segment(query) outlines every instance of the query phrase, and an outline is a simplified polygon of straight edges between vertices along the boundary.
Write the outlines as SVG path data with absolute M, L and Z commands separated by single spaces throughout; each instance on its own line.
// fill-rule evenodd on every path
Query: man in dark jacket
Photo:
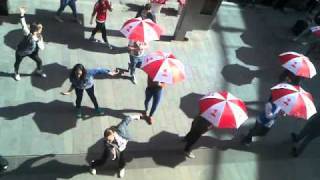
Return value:
M 144 7 L 140 9 L 136 15 L 136 18 L 141 17 L 143 19 L 149 19 L 156 23 L 156 18 L 151 12 L 151 5 L 150 3 L 146 3 Z
M 125 167 L 124 152 L 126 148 L 126 146 L 130 138 L 129 132 L 128 130 L 128 126 L 132 120 L 138 120 L 142 117 L 139 115 L 131 115 L 122 120 L 121 123 L 116 126 L 112 126 L 112 127 L 106 129 L 104 133 L 105 148 L 103 154 L 100 159 L 94 160 L 91 161 L 90 168 L 90 172 L 93 176 L 97 173 L 95 168 L 102 165 L 109 159 L 114 160 L 118 160 L 118 169 L 119 167 L 118 177 L 123 178 L 125 174 Z
M 320 113 L 318 113 L 314 115 L 307 121 L 307 123 L 303 128 L 298 134 L 294 133 L 291 133 L 291 137 L 294 144 L 292 148 L 292 156 L 297 157 L 301 154 L 311 141 L 320 136 Z

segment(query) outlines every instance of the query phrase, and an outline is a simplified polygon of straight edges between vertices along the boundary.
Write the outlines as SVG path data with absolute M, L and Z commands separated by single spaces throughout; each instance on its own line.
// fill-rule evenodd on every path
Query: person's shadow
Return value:
M 64 102 L 59 100 L 55 100 L 48 103 L 38 102 L 33 102 L 22 104 L 16 106 L 0 107 L 0 117 L 2 117 L 6 120 L 14 120 L 22 116 L 24 116 L 35 113 L 32 117 L 41 132 L 45 132 L 55 134 L 60 134 L 66 131 L 75 127 L 77 123 L 77 119 L 74 110 L 74 106 L 72 102 Z M 121 119 L 125 118 L 125 113 L 140 113 L 143 111 L 139 110 L 129 109 L 115 110 L 108 108 L 100 108 L 105 112 L 104 116 L 110 116 Z M 95 114 L 94 109 L 86 106 L 82 106 L 83 114 L 83 120 L 87 120 L 94 117 L 97 117 L 96 112 Z
M 28 159 L 22 163 L 19 167 L 10 171 L 3 173 L 3 177 L 10 178 L 11 176 L 16 177 L 21 177 L 31 175 L 37 175 L 41 177 L 41 175 L 45 175 L 46 179 L 47 180 L 56 180 L 61 178 L 65 179 L 69 179 L 76 175 L 83 173 L 88 172 L 88 166 L 84 165 L 78 165 L 63 163 L 53 157 L 56 155 L 50 154 L 46 155 L 45 155 L 29 159 Z
M 225 80 L 231 83 L 239 86 L 247 84 L 251 84 L 253 79 L 256 78 L 261 78 L 259 79 L 265 82 L 275 83 L 277 79 L 278 78 L 270 78 L 270 76 L 274 76 L 269 73 L 273 70 L 269 69 L 251 70 L 249 68 L 242 66 L 238 64 L 231 64 L 224 66 L 221 72 Z
M 43 33 L 44 41 L 54 43 L 67 45 L 68 49 L 82 49 L 88 51 L 105 53 L 114 54 L 127 53 L 127 46 L 119 47 L 114 45 L 112 51 L 103 43 L 96 43 L 89 40 L 85 38 L 85 32 L 89 32 L 93 29 L 90 27 L 84 27 L 83 25 L 67 21 L 61 23 L 57 22 L 54 18 L 55 12 L 41 9 L 36 9 L 35 14 L 33 15 L 25 14 L 26 18 L 27 24 L 34 22 L 41 22 L 44 28 Z M 4 43 L 13 49 L 15 49 L 20 40 L 23 38 L 23 34 L 21 28 L 8 32 L 4 37 Z M 20 19 L 18 14 L 14 14 L 9 17 L 4 17 L 1 22 L 1 23 L 5 22 L 14 24 L 18 24 Z M 118 30 L 107 30 L 107 35 L 118 36 L 123 36 Z M 79 14 L 79 18 L 83 23 L 83 15 Z M 69 13 L 64 13 L 63 16 L 73 16 Z

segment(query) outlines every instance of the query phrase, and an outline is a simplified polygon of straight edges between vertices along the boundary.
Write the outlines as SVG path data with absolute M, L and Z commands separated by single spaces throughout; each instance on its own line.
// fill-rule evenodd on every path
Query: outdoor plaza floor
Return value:
M 186 67 L 187 81 L 167 87 L 160 105 L 154 117 L 156 122 L 151 126 L 143 121 L 133 122 L 130 126 L 134 140 L 128 144 L 126 175 L 124 179 L 155 180 L 171 179 L 186 180 L 316 180 L 320 178 L 318 149 L 320 140 L 314 140 L 299 158 L 291 158 L 290 153 L 290 132 L 300 130 L 306 121 L 289 117 L 279 119 L 267 137 L 249 147 L 244 147 L 238 144 L 239 137 L 247 132 L 255 121 L 255 117 L 261 110 L 270 93 L 270 88 L 277 83 L 277 79 L 282 70 L 276 55 L 285 51 L 305 52 L 306 47 L 292 41 L 289 29 L 302 14 L 295 12 L 281 13 L 268 8 L 260 7 L 243 9 L 232 3 L 223 3 L 219 11 L 212 29 L 207 31 L 195 30 L 187 34 L 189 41 L 184 42 L 165 40 L 151 42 L 149 52 L 157 50 L 172 52 Z M 138 84 L 134 85 L 127 77 L 108 78 L 100 77 L 95 81 L 95 91 L 99 104 L 106 111 L 106 116 L 94 116 L 92 103 L 86 94 L 82 103 L 86 117 L 77 120 L 73 111 L 75 95 L 63 96 L 59 92 L 69 89 L 70 84 L 68 78 L 69 69 L 76 63 L 83 63 L 87 68 L 102 67 L 127 69 L 128 58 L 127 41 L 118 31 L 125 20 L 135 16 L 138 5 L 142 5 L 145 1 L 125 0 L 121 4 L 115 3 L 106 24 L 109 42 L 117 48 L 109 51 L 104 45 L 88 41 L 93 26 L 89 24 L 94 0 L 77 0 L 78 9 L 82 25 L 72 22 L 71 10 L 67 8 L 63 16 L 65 22 L 59 24 L 53 17 L 59 5 L 59 1 L 47 0 L 10 0 L 10 6 L 13 15 L 6 17 L 0 17 L 1 50 L 0 83 L 1 90 L 0 103 L 0 155 L 8 159 L 10 165 L 7 173 L 0 175 L 1 179 L 7 180 L 16 179 L 42 179 L 116 179 L 115 162 L 100 168 L 96 177 L 88 173 L 88 161 L 100 155 L 102 150 L 101 138 L 106 127 L 118 124 L 125 115 L 140 113 L 143 109 L 144 93 L 147 77 L 141 70 L 137 71 Z M 214 129 L 201 138 L 195 148 L 196 159 L 185 159 L 182 150 L 184 146 L 180 139 L 189 131 L 192 119 L 197 113 L 198 99 L 203 95 L 225 89 L 246 102 L 250 119 L 238 130 Z M 12 78 L 15 48 L 22 36 L 19 21 L 18 9 L 21 5 L 27 7 L 27 23 L 35 19 L 44 25 L 45 50 L 40 52 L 48 78 L 44 79 L 29 75 L 35 69 L 35 62 L 25 59 L 21 65 L 22 80 L 17 82 Z M 176 1 L 170 1 L 164 12 L 158 18 L 158 23 L 165 28 L 168 37 L 173 34 L 177 20 L 171 8 L 176 8 Z M 303 88 L 313 94 L 317 106 L 319 102 L 319 75 L 312 79 L 303 81 Z M 310 56 L 314 64 L 319 68 L 319 57 Z M 99 32 L 95 37 L 100 38 Z

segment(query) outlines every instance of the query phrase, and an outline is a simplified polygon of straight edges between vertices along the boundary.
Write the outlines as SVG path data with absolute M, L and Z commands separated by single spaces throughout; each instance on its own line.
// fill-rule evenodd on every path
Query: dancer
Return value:
M 109 70 L 109 69 L 104 68 L 86 69 L 85 68 L 82 64 L 76 64 L 71 71 L 69 78 L 71 83 L 71 85 L 68 91 L 66 92 L 61 92 L 62 95 L 67 95 L 71 94 L 71 93 L 74 89 L 76 93 L 76 114 L 78 118 L 82 117 L 81 107 L 81 103 L 83 95 L 83 91 L 86 90 L 86 91 L 94 105 L 96 113 L 99 115 L 103 115 L 104 113 L 99 107 L 97 100 L 94 93 L 94 81 L 93 79 L 95 75 L 99 74 L 103 74 L 113 76 L 117 74 L 118 74 L 118 72 Z
M 24 15 L 26 11 L 24 7 L 20 7 L 20 19 L 22 27 L 24 33 L 24 37 L 20 43 L 18 45 L 15 55 L 16 60 L 14 66 L 14 79 L 17 81 L 21 80 L 21 78 L 19 72 L 19 68 L 23 58 L 27 56 L 36 62 L 37 66 L 35 73 L 40 76 L 44 78 L 47 77 L 45 73 L 43 73 L 42 66 L 42 61 L 39 56 L 38 53 L 39 49 L 43 50 L 44 48 L 44 44 L 42 34 L 41 35 L 43 28 L 42 24 L 33 22 L 30 26 L 30 30 L 28 27 L 26 23 Z

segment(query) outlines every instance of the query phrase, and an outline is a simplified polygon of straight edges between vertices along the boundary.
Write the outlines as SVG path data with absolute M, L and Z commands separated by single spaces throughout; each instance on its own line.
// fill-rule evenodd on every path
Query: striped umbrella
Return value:
M 309 59 L 309 58 L 301 54 L 294 52 L 286 52 L 281 54 L 280 53 L 279 58 L 283 68 L 287 69 L 297 76 L 308 78 L 311 78 L 316 75 L 316 70 L 314 66 L 310 60 Z
M 237 98 L 230 93 L 229 93 L 225 91 L 221 91 L 221 92 L 214 93 L 203 97 L 199 102 L 200 108 L 200 116 L 201 116 L 210 122 L 216 127 L 221 128 L 238 128 L 244 121 L 248 119 L 247 112 L 245 104 L 242 100 Z
M 125 22 L 120 31 L 126 37 L 131 40 L 135 41 L 148 42 L 154 40 L 159 40 L 161 34 L 163 34 L 163 32 L 162 28 L 151 20 L 150 19 L 146 19 L 142 20 L 142 18 L 134 18 Z
M 172 53 L 166 53 L 161 51 L 157 51 L 153 53 L 148 54 L 150 55 L 145 56 L 141 66 L 141 69 L 147 73 L 150 78 L 154 81 L 162 82 L 165 83 L 172 84 L 185 80 L 186 78 L 184 66 Z
M 317 112 L 313 102 L 313 98 L 311 94 L 302 89 L 300 86 L 296 86 L 285 83 L 281 83 L 271 88 L 272 101 L 283 110 L 286 114 L 294 116 L 300 118 L 307 119 Z

